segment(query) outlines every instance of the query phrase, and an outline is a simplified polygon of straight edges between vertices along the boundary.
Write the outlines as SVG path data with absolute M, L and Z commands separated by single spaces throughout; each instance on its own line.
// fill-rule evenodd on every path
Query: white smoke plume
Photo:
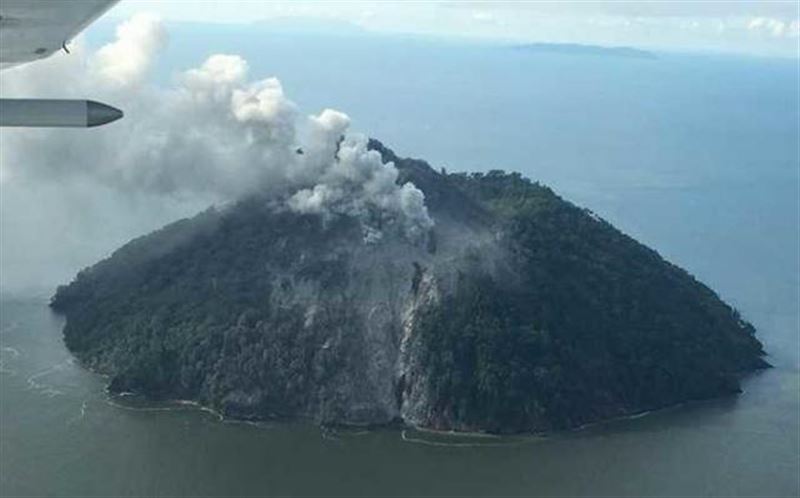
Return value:
M 139 14 L 117 28 L 116 40 L 91 54 L 77 42 L 70 56 L 56 55 L 47 60 L 0 73 L 2 97 L 34 97 L 90 98 L 111 103 L 125 109 L 125 119 L 94 130 L 1 129 L 0 134 L 0 191 L 6 199 L 24 200 L 26 193 L 50 191 L 48 209 L 69 211 L 78 190 L 85 206 L 87 190 L 102 191 L 104 207 L 114 198 L 126 209 L 136 212 L 160 212 L 158 205 L 183 206 L 170 212 L 186 215 L 204 203 L 229 201 L 253 193 L 262 193 L 286 209 L 332 217 L 349 214 L 362 220 L 366 241 L 377 241 L 388 227 L 416 239 L 433 225 L 425 206 L 423 193 L 412 184 L 396 185 L 398 173 L 393 164 L 383 164 L 379 153 L 367 150 L 367 138 L 349 132 L 350 119 L 342 112 L 326 109 L 317 115 L 305 116 L 286 95 L 278 78 L 250 80 L 247 62 L 237 55 L 212 55 L 198 67 L 182 72 L 169 89 L 146 84 L 147 72 L 166 40 L 165 30 L 156 17 Z M 7 256 L 15 253 L 12 228 L 18 225 L 14 205 L 3 202 L 3 271 L 14 263 Z M 100 255 L 77 258 L 87 264 Z M 163 215 L 152 218 L 163 224 Z
M 97 72 L 99 77 L 119 86 L 126 87 L 142 80 L 146 74 L 155 53 L 166 44 L 166 32 L 158 16 L 146 13 L 140 13 L 118 26 L 116 33 L 117 39 L 113 42 L 103 47 L 95 54 L 90 62 L 93 69 Z

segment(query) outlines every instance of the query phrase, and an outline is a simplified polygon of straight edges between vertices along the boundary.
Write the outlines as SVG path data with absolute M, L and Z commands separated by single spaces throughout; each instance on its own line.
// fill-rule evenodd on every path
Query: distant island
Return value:
M 589 211 L 564 200 L 547 187 L 511 172 L 449 173 L 436 171 L 422 160 L 400 158 L 374 139 L 369 145 L 400 171 L 399 183 L 412 182 L 422 191 L 434 226 L 417 240 L 387 233 L 381 238 L 366 238 L 360 225 L 351 217 L 324 218 L 277 208 L 269 199 L 255 195 L 223 208 L 211 209 L 131 241 L 57 290 L 50 306 L 66 316 L 65 344 L 87 368 L 109 375 L 111 392 L 134 392 L 153 399 L 190 399 L 237 419 L 308 418 L 322 424 L 368 425 L 401 423 L 433 429 L 501 433 L 553 431 L 620 416 L 740 392 L 740 376 L 768 366 L 753 327 L 704 284 Z
M 369 31 L 355 23 L 338 20 L 334 21 L 310 17 L 302 17 L 289 16 L 285 17 L 275 17 L 253 21 L 252 25 L 271 34 L 302 34 L 325 35 L 350 36 L 362 36 L 370 33 Z
M 620 57 L 646 59 L 653 59 L 658 58 L 654 53 L 639 49 L 628 47 L 611 47 L 592 45 L 565 43 L 534 43 L 530 44 L 517 45 L 513 47 L 515 50 L 532 53 L 547 53 L 565 55 L 600 56 Z

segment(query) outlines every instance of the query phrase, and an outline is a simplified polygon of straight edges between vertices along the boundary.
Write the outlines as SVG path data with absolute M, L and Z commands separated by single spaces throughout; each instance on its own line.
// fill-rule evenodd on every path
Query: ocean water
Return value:
M 800 492 L 800 115 L 798 61 L 660 53 L 656 59 L 534 54 L 497 46 L 397 37 L 292 35 L 271 33 L 262 27 L 170 25 L 171 43 L 156 69 L 158 79 L 167 84 L 177 71 L 197 65 L 210 53 L 239 53 L 249 61 L 253 78 L 277 76 L 299 108 L 310 113 L 329 107 L 344 110 L 353 117 L 354 128 L 380 139 L 402 155 L 420 157 L 449 170 L 513 169 L 549 185 L 568 200 L 589 208 L 707 283 L 754 324 L 775 368 L 748 377 L 741 396 L 690 405 L 547 437 L 468 437 L 389 428 L 364 431 L 326 430 L 305 422 L 250 425 L 221 420 L 215 415 L 187 405 L 150 405 L 106 396 L 103 379 L 76 366 L 61 339 L 62 319 L 50 313 L 45 300 L 19 297 L 0 300 L 0 495 L 106 496 L 111 495 L 312 495 L 725 496 L 797 496 Z M 103 24 L 89 35 L 97 43 L 109 34 Z

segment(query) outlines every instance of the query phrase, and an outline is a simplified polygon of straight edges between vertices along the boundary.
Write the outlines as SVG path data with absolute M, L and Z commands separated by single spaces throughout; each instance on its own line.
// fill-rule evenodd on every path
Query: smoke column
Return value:
M 0 129 L 0 268 L 3 288 L 48 286 L 61 281 L 133 236 L 213 203 L 221 203 L 258 193 L 285 209 L 331 217 L 346 215 L 362 219 L 366 243 L 379 241 L 384 234 L 371 224 L 378 212 L 383 230 L 393 229 L 414 240 L 432 227 L 422 192 L 412 184 L 396 185 L 398 172 L 392 164 L 383 164 L 378 153 L 367 149 L 367 137 L 349 132 L 350 118 L 341 112 L 327 108 L 315 115 L 304 115 L 286 95 L 278 78 L 251 80 L 246 60 L 236 55 L 219 54 L 208 57 L 200 66 L 180 73 L 172 87 L 162 88 L 147 83 L 148 72 L 168 38 L 160 19 L 141 13 L 118 26 L 115 40 L 91 54 L 78 40 L 69 57 L 58 54 L 42 62 L 0 72 L 2 97 L 88 97 L 117 105 L 126 111 L 124 120 L 95 130 Z

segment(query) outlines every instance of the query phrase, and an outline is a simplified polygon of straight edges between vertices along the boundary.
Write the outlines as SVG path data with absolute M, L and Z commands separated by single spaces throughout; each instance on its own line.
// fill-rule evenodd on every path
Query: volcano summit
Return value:
M 422 160 L 402 159 L 373 139 L 369 151 L 396 168 L 395 184 L 405 187 L 392 196 L 395 208 L 372 204 L 358 205 L 358 212 L 316 212 L 312 206 L 329 193 L 310 190 L 282 205 L 267 195 L 252 194 L 225 208 L 214 208 L 134 240 L 58 289 L 50 306 L 66 316 L 65 344 L 87 367 L 111 376 L 110 390 L 135 392 L 153 399 L 190 399 L 220 411 L 227 417 L 250 419 L 306 417 L 323 424 L 369 425 L 401 422 L 428 428 L 502 433 L 557 430 L 614 417 L 738 392 L 741 375 L 768 366 L 753 327 L 705 285 L 590 212 L 565 201 L 548 188 L 513 173 L 440 174 Z M 415 217 L 391 214 L 415 212 Z

